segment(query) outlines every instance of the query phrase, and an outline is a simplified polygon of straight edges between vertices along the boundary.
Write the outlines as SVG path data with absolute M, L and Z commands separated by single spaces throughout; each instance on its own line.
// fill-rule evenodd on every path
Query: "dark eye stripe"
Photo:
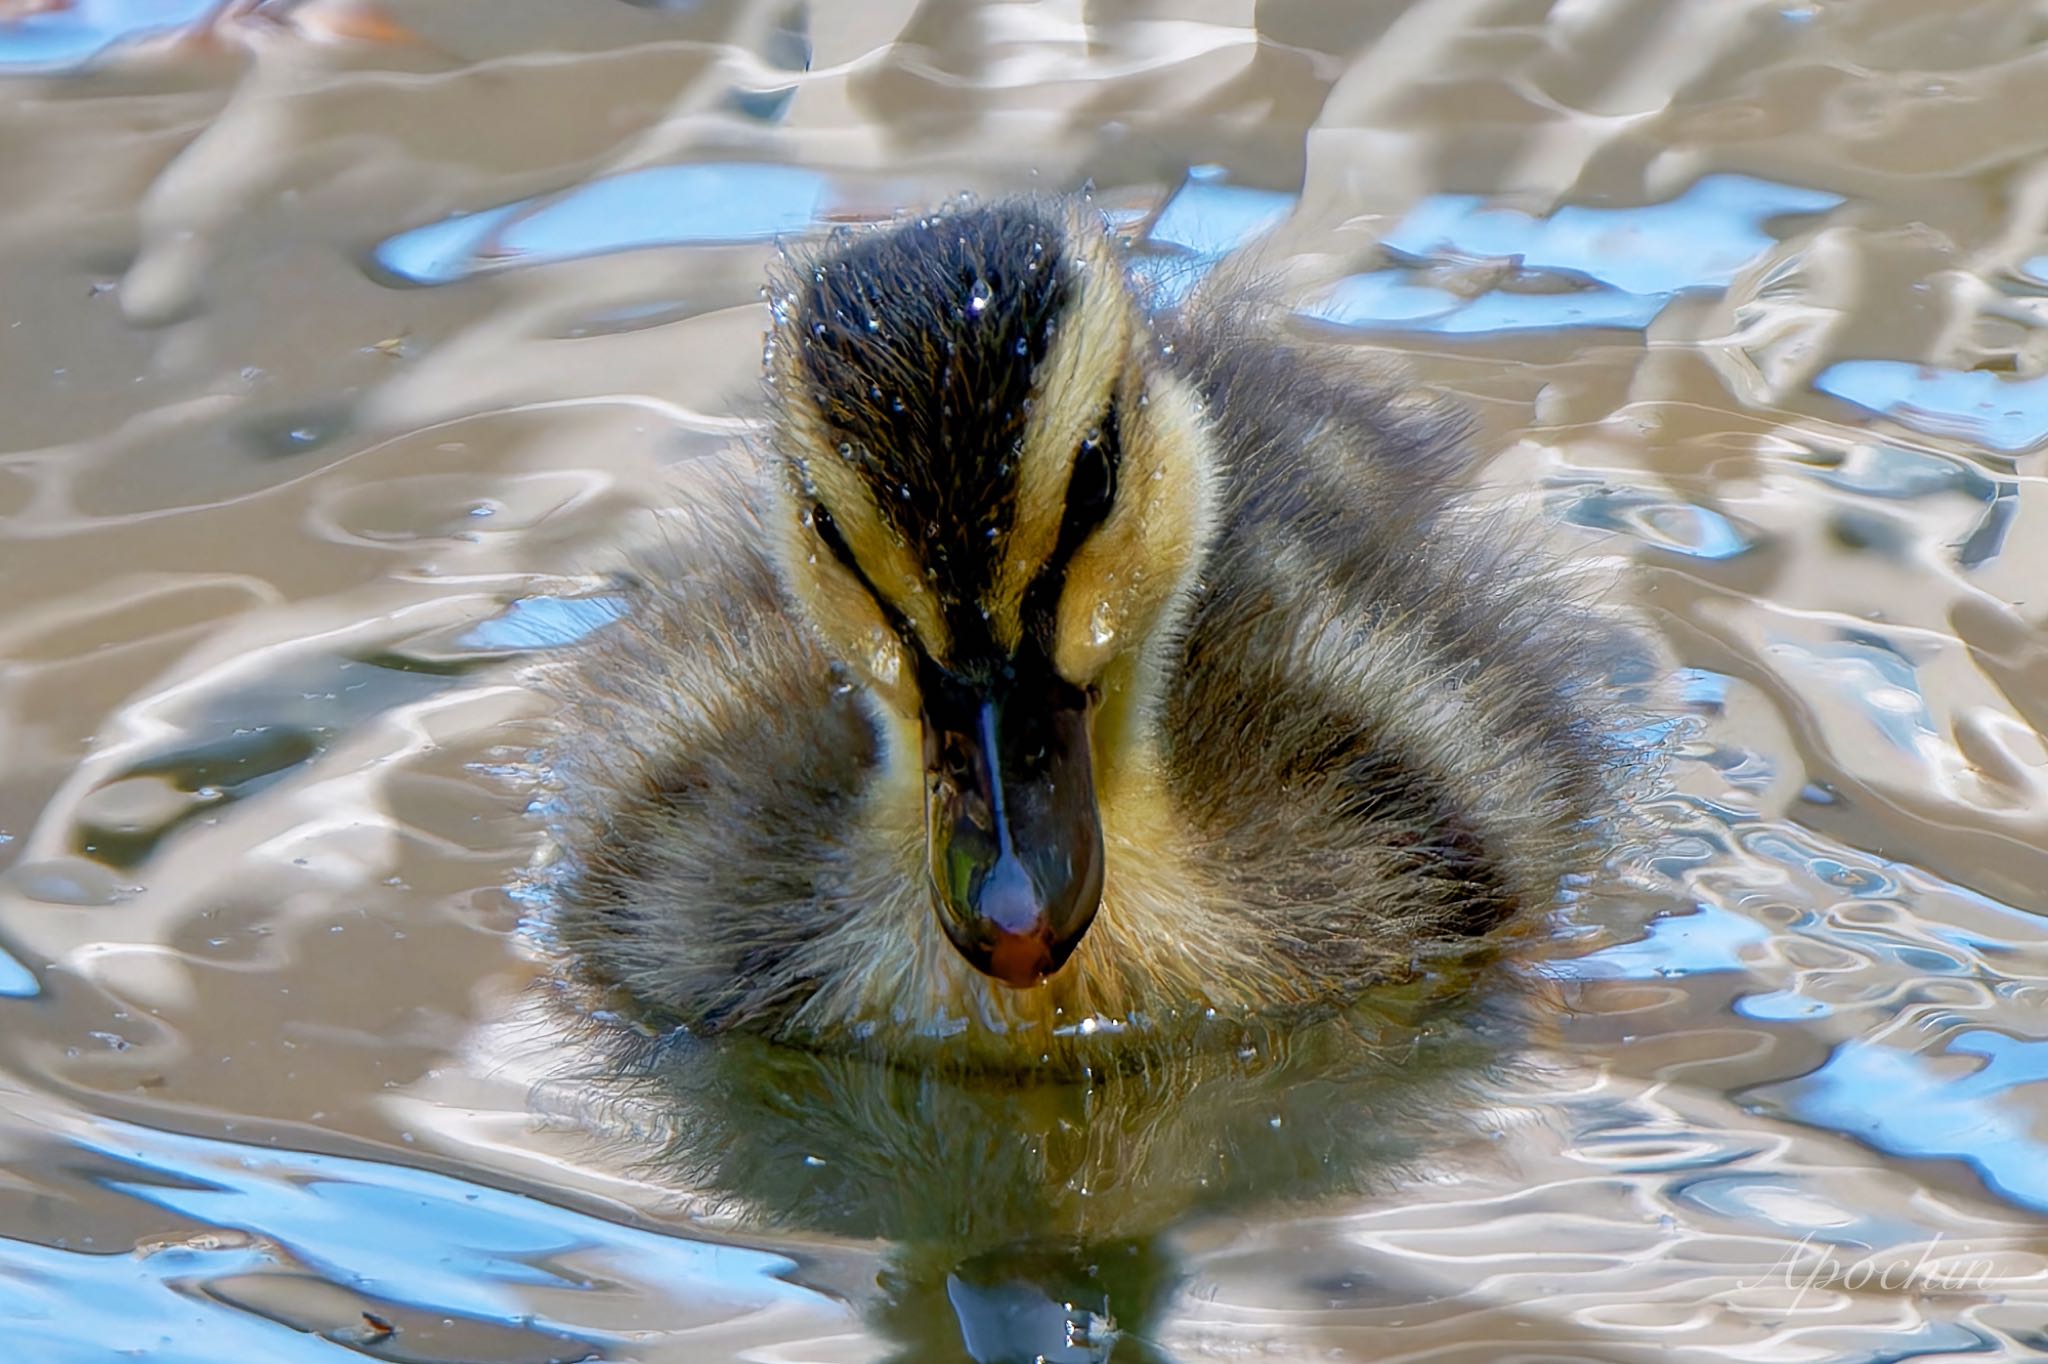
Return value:
M 812 504 L 808 513 L 811 527 L 825 547 L 842 566 L 853 575 L 884 616 L 890 628 L 900 640 L 919 654 L 923 652 L 920 638 L 907 619 L 884 594 L 878 591 L 856 559 L 828 509 L 821 504 Z
M 862 578 L 863 583 L 867 586 L 865 577 L 830 513 L 822 504 L 816 504 L 810 510 L 812 527 L 827 549 L 841 565 Z
M 1026 634 L 1036 638 L 1041 649 L 1051 650 L 1055 613 L 1071 559 L 1088 537 L 1107 519 L 1114 505 L 1122 457 L 1116 411 L 1113 404 L 1106 414 L 1100 428 L 1078 451 L 1067 489 L 1066 505 L 1055 548 L 1025 594 L 1021 612 Z

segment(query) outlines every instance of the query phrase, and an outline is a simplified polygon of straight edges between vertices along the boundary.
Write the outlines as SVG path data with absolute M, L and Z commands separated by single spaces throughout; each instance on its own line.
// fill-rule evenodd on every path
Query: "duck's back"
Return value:
M 1186 633 L 1181 669 L 1163 711 L 1172 790 L 1220 879 L 1315 971 L 1370 979 L 1401 972 L 1420 946 L 1492 930 L 1522 911 L 1547 908 L 1563 876 L 1583 868 L 1599 817 L 1612 805 L 1619 766 L 1608 675 L 1626 656 L 1614 629 L 1581 604 L 1549 560 L 1527 548 L 1526 528 L 1463 508 L 1457 495 L 1468 474 L 1465 423 L 1441 405 L 1395 389 L 1352 349 L 1277 336 L 1256 310 L 1196 308 L 1173 322 L 1178 364 L 1203 392 L 1223 464 L 1223 520 Z

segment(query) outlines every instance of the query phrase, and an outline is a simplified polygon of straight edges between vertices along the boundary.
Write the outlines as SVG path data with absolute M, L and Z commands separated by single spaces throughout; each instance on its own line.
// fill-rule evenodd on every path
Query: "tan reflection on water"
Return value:
M 72 1314 L 77 1358 L 169 1340 L 164 1358 L 218 1358 L 229 1322 L 286 1359 L 342 1357 L 365 1308 L 399 1318 L 391 1357 L 854 1360 L 959 1348 L 954 1312 L 994 1312 L 1035 1260 L 953 1270 L 911 1215 L 970 1189 L 972 1169 L 899 1114 L 933 1102 L 957 1131 L 1094 1132 L 1115 1150 L 1039 1151 L 1045 1196 L 1014 1216 L 1134 1258 L 1085 1281 L 1126 1285 L 1115 1358 L 1814 1359 L 2048 1350 L 2048 989 L 2048 491 L 2040 449 L 2048 311 L 2048 22 L 2036 4 L 1892 0 L 1424 0 L 1420 3 L 925 3 L 325 0 L 232 7 L 111 49 L 86 70 L 0 77 L 0 941 L 41 986 L 0 997 L 0 1313 Z M 540 837 L 517 785 L 489 768 L 520 757 L 537 703 L 498 662 L 509 603 L 585 589 L 744 425 L 760 345 L 763 239 L 523 261 L 501 240 L 439 283 L 405 284 L 379 245 L 436 221 L 647 169 L 712 160 L 815 172 L 817 217 L 856 220 L 957 192 L 1095 184 L 1107 209 L 1150 215 L 1207 164 L 1217 185 L 1297 196 L 1278 240 L 1315 280 L 1401 269 L 1455 319 L 1567 286 L 1528 262 L 1400 259 L 1376 245 L 1436 195 L 1472 195 L 1522 214 L 1667 203 L 1714 174 L 1840 196 L 1839 205 L 1770 216 L 1755 249 L 1710 280 L 1687 236 L 1598 240 L 1591 254 L 1696 279 L 1641 324 L 1461 334 L 1455 325 L 1347 330 L 1473 406 L 1488 494 L 1537 511 L 1662 634 L 1696 718 L 1658 836 L 1566 917 L 1583 963 L 1559 965 L 1536 1020 L 1406 1078 L 1319 1092 L 1288 1065 L 1108 1092 L 1095 1110 L 883 1091 L 866 1129 L 824 1099 L 754 1109 L 701 1077 L 680 1099 L 595 1104 L 562 1079 L 564 1047 L 533 987 L 548 968 L 508 890 Z M 242 1143 L 423 1168 L 576 1210 L 575 1288 L 505 1273 L 486 1307 L 411 1303 L 313 1232 L 142 1200 L 101 1166 L 144 1157 L 145 1128 L 224 1144 L 149 1148 L 154 1180 L 207 1182 Z M 101 1318 L 84 1272 L 37 1281 L 23 1245 L 156 1275 L 175 1241 L 212 1314 Z M 796 1254 L 789 1297 L 677 1276 L 591 1228 Z M 868 1144 L 931 1181 L 913 1189 L 779 1168 L 813 1139 Z M 1293 1118 L 1351 1134 L 1321 1180 L 1286 1180 Z M 1215 1153 L 1258 1197 L 1218 1213 L 1185 1168 Z M 737 1144 L 657 1172 L 643 1153 L 732 1126 Z M 781 1094 L 832 1096 L 861 1081 L 769 1067 Z M 1904 406 L 1837 397 L 1858 373 L 1896 384 Z M 0 61 L 40 31 L 0 5 Z

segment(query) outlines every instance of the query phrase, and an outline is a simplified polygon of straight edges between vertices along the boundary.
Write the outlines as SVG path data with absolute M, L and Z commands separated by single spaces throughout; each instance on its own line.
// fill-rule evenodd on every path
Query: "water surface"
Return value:
M 1413 4 L 430 0 L 174 5 L 79 1 L 0 10 L 0 767 L 0 1334 L 32 1361 L 1157 1359 L 2033 1359 L 2048 1353 L 2048 464 L 2048 27 L 2033 4 L 1893 0 L 1420 0 Z M 1301 1037 L 1081 1089 L 983 1092 L 774 1052 L 661 1053 L 635 1083 L 594 1083 L 547 1003 L 548 958 L 516 887 L 540 835 L 515 776 L 541 706 L 511 667 L 603 625 L 603 572 L 747 425 L 764 317 L 756 286 L 777 239 L 956 195 L 1088 185 L 1165 297 L 1263 233 L 1315 335 L 1393 355 L 1474 410 L 1482 494 L 1534 517 L 1660 639 L 1685 729 L 1657 822 L 1560 916 L 1561 950 L 1522 1009 L 1387 1003 L 1364 1033 Z

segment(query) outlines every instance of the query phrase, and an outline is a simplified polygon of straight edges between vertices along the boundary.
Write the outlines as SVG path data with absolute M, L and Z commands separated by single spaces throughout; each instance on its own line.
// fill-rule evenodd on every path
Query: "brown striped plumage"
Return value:
M 1212 287 L 1170 317 L 1146 316 L 1104 231 L 1080 205 L 1028 200 L 953 211 L 835 240 L 776 280 L 769 371 L 774 439 L 693 492 L 684 534 L 639 560 L 631 609 L 548 679 L 563 704 L 551 769 L 561 791 L 558 938 L 589 978 L 621 990 L 652 1018 L 710 1033 L 737 1028 L 811 1046 L 995 1066 L 1054 1064 L 1163 1041 L 1181 1020 L 1328 1010 L 1439 955 L 1542 921 L 1564 878 L 1593 864 L 1625 761 L 1609 675 L 1618 639 L 1506 525 L 1457 504 L 1463 428 L 1437 406 L 1377 384 L 1345 349 L 1284 337 L 1260 307 Z M 1046 696 L 1087 716 L 1088 775 L 1101 844 L 1100 908 L 1044 981 L 1018 989 L 970 966 L 935 911 L 933 692 Z

